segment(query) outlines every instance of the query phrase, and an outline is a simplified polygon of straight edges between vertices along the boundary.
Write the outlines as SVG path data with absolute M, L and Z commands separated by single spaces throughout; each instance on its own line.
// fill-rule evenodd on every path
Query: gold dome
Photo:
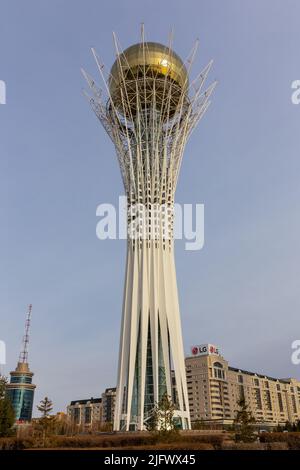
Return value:
M 121 104 L 121 88 L 123 91 L 123 96 L 133 95 L 131 110 L 134 114 L 134 95 L 140 82 L 139 92 L 140 98 L 142 104 L 146 105 L 151 98 L 151 91 L 155 87 L 157 93 L 156 100 L 156 105 L 163 107 L 162 89 L 164 89 L 164 95 L 166 95 L 166 85 L 171 88 L 172 98 L 173 102 L 172 106 L 174 110 L 179 100 L 180 95 L 188 89 L 188 76 L 186 68 L 183 62 L 177 54 L 166 46 L 153 42 L 144 42 L 144 48 L 142 43 L 135 44 L 123 51 L 113 65 L 110 74 L 109 85 L 111 97 L 117 107 L 122 113 Z M 147 81 L 147 88 L 145 92 L 145 74 Z

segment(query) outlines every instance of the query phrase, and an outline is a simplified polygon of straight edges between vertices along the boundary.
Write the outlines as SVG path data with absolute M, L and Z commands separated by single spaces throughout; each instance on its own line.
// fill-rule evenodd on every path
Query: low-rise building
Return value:
M 116 388 L 107 388 L 100 398 L 94 398 L 77 400 L 71 401 L 70 405 L 67 408 L 68 421 L 73 424 L 87 428 L 100 427 L 113 423 L 115 406 L 116 392 Z
M 71 401 L 70 405 L 67 408 L 67 412 L 68 418 L 70 422 L 76 425 L 88 428 L 95 426 L 101 426 L 103 418 L 102 415 L 102 398 L 91 398 L 87 399 Z

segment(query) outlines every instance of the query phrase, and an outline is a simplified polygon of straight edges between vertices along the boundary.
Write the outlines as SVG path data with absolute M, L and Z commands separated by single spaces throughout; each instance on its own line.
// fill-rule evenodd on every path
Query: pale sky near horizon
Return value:
M 176 241 L 176 263 L 185 351 L 193 344 L 210 342 L 217 345 L 231 365 L 277 377 L 300 377 L 300 367 L 291 363 L 291 342 L 300 338 L 300 193 L 299 176 L 300 168 L 299 135 L 300 107 L 291 103 L 291 83 L 300 77 L 299 44 L 299 24 L 300 4 L 295 0 L 226 0 L 106 1 L 2 0 L 0 7 L 0 77 L 7 85 L 7 103 L 0 106 L 0 336 L 7 346 L 6 374 L 16 367 L 28 304 L 33 303 L 29 358 L 37 387 L 34 407 L 46 395 L 54 401 L 55 411 L 64 410 L 71 400 L 99 396 L 106 387 L 115 386 L 116 380 L 126 248 L 126 241 L 101 241 L 96 238 L 96 206 L 103 202 L 116 204 L 123 189 L 113 146 L 82 95 L 84 81 L 80 73 L 81 66 L 98 78 L 90 49 L 93 45 L 109 69 L 114 60 L 112 31 L 116 32 L 124 48 L 138 41 L 141 21 L 145 23 L 147 40 L 167 43 L 169 29 L 174 27 L 174 50 L 185 59 L 197 37 L 200 45 L 193 69 L 194 75 L 213 58 L 214 62 L 208 82 L 218 80 L 211 107 L 192 135 L 185 151 L 176 197 L 176 202 L 205 204 L 205 245 L 201 251 L 185 251 L 183 241 Z

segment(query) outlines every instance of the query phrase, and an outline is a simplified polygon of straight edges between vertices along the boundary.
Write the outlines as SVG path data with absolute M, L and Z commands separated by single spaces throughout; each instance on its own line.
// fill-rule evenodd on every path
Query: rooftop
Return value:
M 92 398 L 94 397 L 87 399 L 77 400 L 71 401 L 70 406 L 79 405 L 84 405 L 88 403 L 94 404 L 95 403 L 101 403 L 102 401 L 102 399 L 100 398 Z

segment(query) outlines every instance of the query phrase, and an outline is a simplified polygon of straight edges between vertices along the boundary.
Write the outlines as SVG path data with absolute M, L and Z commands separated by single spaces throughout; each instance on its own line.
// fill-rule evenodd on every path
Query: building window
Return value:
M 259 387 L 258 389 L 255 389 L 255 393 L 256 403 L 257 409 L 261 410 L 262 408 L 262 402 L 261 395 Z
M 225 373 L 223 369 L 223 365 L 219 362 L 215 362 L 213 365 L 214 371 L 214 378 L 218 379 L 225 380 Z
M 265 390 L 265 394 L 266 404 L 268 410 L 272 411 L 272 408 L 271 395 L 269 390 Z
M 7 395 L 10 399 L 12 403 L 14 410 L 16 420 L 26 421 L 30 421 L 31 419 L 34 393 L 33 390 L 29 390 L 24 388 L 20 389 L 10 389 L 7 391 Z
M 295 397 L 294 395 L 290 396 L 292 397 L 293 410 L 295 414 L 297 413 L 297 409 Z
M 27 376 L 12 376 L 10 382 L 11 383 L 24 383 L 31 384 L 32 382 L 32 378 Z
M 245 400 L 245 394 L 243 385 L 240 385 L 239 388 L 239 399 L 241 400 Z
M 85 424 L 90 424 L 91 422 L 91 408 L 92 407 L 88 406 L 86 407 L 85 408 Z
M 75 424 L 79 424 L 80 422 L 80 409 L 81 408 L 77 407 L 75 408 L 74 409 L 73 416 L 74 422 Z
M 280 412 L 283 412 L 284 411 L 283 406 L 282 396 L 281 393 L 278 393 L 278 401 Z

